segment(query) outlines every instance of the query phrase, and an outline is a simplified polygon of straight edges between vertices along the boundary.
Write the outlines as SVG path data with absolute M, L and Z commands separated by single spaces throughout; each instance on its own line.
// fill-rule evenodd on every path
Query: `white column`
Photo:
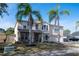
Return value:
M 44 42 L 44 39 L 43 41 L 44 37 L 44 34 L 42 32 L 42 38 L 41 42 Z
M 34 32 L 32 32 L 32 42 L 34 42 Z

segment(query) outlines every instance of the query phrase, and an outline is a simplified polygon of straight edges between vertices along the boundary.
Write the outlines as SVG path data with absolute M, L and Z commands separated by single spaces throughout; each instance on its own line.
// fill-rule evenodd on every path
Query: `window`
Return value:
M 47 41 L 49 37 L 49 36 L 47 34 L 45 37 Z
M 48 26 L 47 25 L 43 25 L 42 29 L 44 30 L 48 30 Z
M 46 30 L 48 30 L 48 26 L 47 25 Z
M 38 29 L 38 24 L 36 24 L 36 29 Z
M 55 28 L 54 31 L 54 32 L 58 33 L 59 32 L 59 28 Z
M 26 26 L 24 24 L 23 28 L 26 29 Z

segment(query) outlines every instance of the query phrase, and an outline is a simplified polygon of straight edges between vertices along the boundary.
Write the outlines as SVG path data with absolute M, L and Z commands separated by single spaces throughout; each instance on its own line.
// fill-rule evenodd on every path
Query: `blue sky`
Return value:
M 60 25 L 64 26 L 64 29 L 68 29 L 72 31 L 73 33 L 75 30 L 75 22 L 79 20 L 79 4 L 75 3 L 69 3 L 71 4 L 63 3 L 61 4 L 60 5 L 59 11 L 60 9 L 60 11 L 66 9 L 70 11 L 70 15 L 69 16 L 65 15 L 61 15 L 60 18 Z M 8 4 L 8 7 L 9 5 L 7 12 L 8 10 L 9 16 L 5 15 L 4 14 L 4 18 L 0 18 L 0 27 L 6 29 L 10 27 L 14 27 L 16 22 L 16 16 L 15 16 L 17 12 L 17 8 L 16 4 Z M 56 5 L 55 3 L 38 3 L 40 4 L 36 3 L 38 4 L 34 3 L 36 4 L 31 4 L 33 10 L 39 10 L 42 16 L 43 20 L 48 21 L 49 20 L 48 16 L 48 12 L 52 9 L 53 9 L 57 6 Z

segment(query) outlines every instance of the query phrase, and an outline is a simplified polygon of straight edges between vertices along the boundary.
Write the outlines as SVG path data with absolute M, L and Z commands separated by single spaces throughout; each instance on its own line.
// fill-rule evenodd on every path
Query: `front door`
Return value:
M 41 41 L 41 34 L 39 33 L 34 33 L 34 42 L 37 43 Z
M 27 32 L 22 32 L 21 35 L 21 41 L 24 42 L 28 42 L 29 33 Z

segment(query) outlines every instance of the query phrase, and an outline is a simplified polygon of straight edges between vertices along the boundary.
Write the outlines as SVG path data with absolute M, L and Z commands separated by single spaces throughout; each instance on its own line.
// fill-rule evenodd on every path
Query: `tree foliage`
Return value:
M 50 22 L 54 21 L 52 20 L 59 21 L 60 17 L 60 15 L 70 15 L 70 12 L 67 10 L 61 10 L 60 12 L 59 8 L 59 4 L 57 4 L 56 7 L 56 9 L 54 9 L 50 10 L 48 14 L 49 14 L 49 22 Z
M 34 21 L 33 15 L 37 17 L 37 21 L 38 20 L 42 21 L 42 18 L 39 12 L 40 11 L 34 10 L 32 10 L 32 8 L 30 4 L 26 3 L 22 3 L 18 4 L 18 11 L 16 15 L 17 20 L 24 20 L 22 19 L 28 17 L 28 20 L 30 23 L 32 25 Z
M 14 28 L 11 28 L 11 27 L 6 30 L 6 35 L 9 35 L 14 34 Z
M 66 36 L 67 36 L 72 32 L 68 29 L 67 29 L 63 31 L 63 35 Z
M 7 10 L 8 6 L 6 3 L 0 3 L 0 15 L 2 18 L 4 14 L 5 14 L 9 15 L 8 14 Z

